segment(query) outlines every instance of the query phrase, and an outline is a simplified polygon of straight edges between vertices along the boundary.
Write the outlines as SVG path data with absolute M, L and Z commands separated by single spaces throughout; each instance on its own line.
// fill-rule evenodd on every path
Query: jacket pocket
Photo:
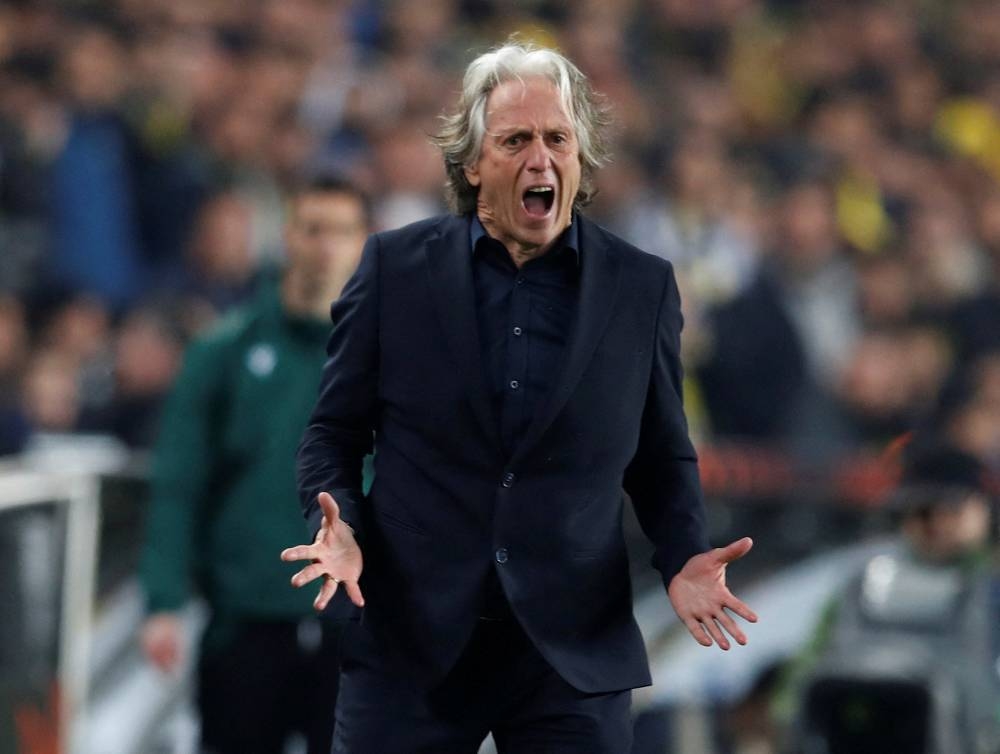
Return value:
M 376 509 L 374 513 L 374 518 L 381 523 L 393 528 L 402 530 L 421 537 L 429 538 L 429 534 L 418 526 L 410 522 L 397 517 L 392 514 L 380 509 Z

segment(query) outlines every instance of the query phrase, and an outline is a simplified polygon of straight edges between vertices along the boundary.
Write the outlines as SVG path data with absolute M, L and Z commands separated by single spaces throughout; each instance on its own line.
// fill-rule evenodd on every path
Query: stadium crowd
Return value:
M 90 3 L 20 0 L 0 6 L 0 455 L 20 452 L 37 432 L 111 432 L 133 447 L 147 447 L 187 341 L 230 307 L 246 300 L 260 272 L 280 261 L 283 204 L 287 189 L 305 176 L 331 172 L 353 179 L 373 197 L 378 228 L 391 228 L 443 210 L 441 159 L 428 140 L 471 55 L 514 34 L 566 51 L 605 95 L 614 119 L 614 160 L 598 174 L 599 193 L 588 213 L 635 244 L 675 262 L 685 303 L 689 417 L 700 443 L 751 440 L 814 463 L 863 448 L 877 453 L 899 434 L 931 423 L 996 469 L 1000 455 L 1000 4 L 986 0 L 812 0 L 637 0 L 515 3 L 504 0 L 425 0 L 421 3 L 332 0 L 120 0 Z

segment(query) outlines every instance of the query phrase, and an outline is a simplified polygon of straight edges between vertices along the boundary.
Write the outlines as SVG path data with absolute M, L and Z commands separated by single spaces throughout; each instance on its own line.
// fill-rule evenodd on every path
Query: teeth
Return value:
M 553 191 L 553 187 L 534 187 L 527 190 L 528 193 L 548 193 Z

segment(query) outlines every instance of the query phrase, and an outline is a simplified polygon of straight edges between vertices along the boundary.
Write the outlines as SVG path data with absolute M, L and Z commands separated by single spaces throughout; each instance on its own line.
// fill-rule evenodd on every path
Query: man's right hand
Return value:
M 166 673 L 173 672 L 179 665 L 182 655 L 184 640 L 184 627 L 178 614 L 171 612 L 161 612 L 154 614 L 147 618 L 141 629 L 140 641 L 143 652 L 149 661 L 161 671 Z
M 351 601 L 359 607 L 364 607 L 364 599 L 358 583 L 363 567 L 361 551 L 349 526 L 341 520 L 339 507 L 333 497 L 325 491 L 318 494 L 318 502 L 324 514 L 321 526 L 312 545 L 298 545 L 282 551 L 281 560 L 288 562 L 308 560 L 313 562 L 294 575 L 291 582 L 294 587 L 301 587 L 322 576 L 324 581 L 314 602 L 316 611 L 323 611 L 342 583 Z

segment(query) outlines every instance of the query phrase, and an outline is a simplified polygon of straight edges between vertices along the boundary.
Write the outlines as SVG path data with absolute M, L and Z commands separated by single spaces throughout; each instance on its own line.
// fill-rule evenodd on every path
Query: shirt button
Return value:
M 499 548 L 495 554 L 495 559 L 498 564 L 503 564 L 507 562 L 509 558 L 509 554 L 507 548 Z
M 511 380 L 509 384 L 511 389 L 513 390 L 517 390 L 519 388 L 520 384 L 518 380 Z
M 512 487 L 516 479 L 515 473 L 510 472 L 506 472 L 503 476 L 501 482 L 502 486 L 506 488 Z
M 515 326 L 513 329 L 513 334 L 516 336 L 521 336 L 523 331 L 521 327 Z
M 516 284 L 519 286 L 524 284 L 525 280 L 526 279 L 522 276 L 518 276 L 516 279 Z

